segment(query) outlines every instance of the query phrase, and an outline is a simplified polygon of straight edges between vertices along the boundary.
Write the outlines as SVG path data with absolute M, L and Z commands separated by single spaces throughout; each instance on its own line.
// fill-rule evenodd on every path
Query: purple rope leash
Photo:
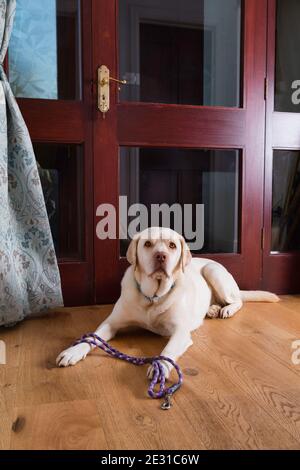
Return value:
M 114 348 L 97 335 L 93 333 L 90 333 L 83 336 L 74 343 L 74 346 L 83 343 L 91 344 L 99 348 L 111 356 L 128 362 L 135 365 L 140 366 L 147 364 L 151 364 L 154 369 L 153 377 L 148 389 L 148 394 L 151 398 L 156 399 L 164 398 L 165 400 L 161 407 L 164 410 L 171 408 L 171 396 L 181 387 L 183 380 L 183 375 L 178 365 L 171 359 L 165 356 L 143 357 L 138 357 L 130 356 L 121 352 Z M 163 367 L 160 361 L 165 360 L 173 365 L 178 375 L 178 382 L 168 387 L 165 386 L 166 379 Z M 156 384 L 159 384 L 159 390 L 155 391 Z

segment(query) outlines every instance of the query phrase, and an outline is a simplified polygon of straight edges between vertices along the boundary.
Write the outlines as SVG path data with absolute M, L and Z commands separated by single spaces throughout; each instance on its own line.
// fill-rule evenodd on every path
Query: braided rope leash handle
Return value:
M 113 347 L 97 335 L 93 333 L 90 333 L 83 336 L 74 343 L 73 346 L 83 343 L 89 344 L 99 348 L 111 356 L 138 366 L 149 364 L 153 366 L 153 376 L 150 384 L 148 388 L 148 394 L 151 398 L 156 399 L 164 398 L 164 401 L 161 407 L 164 410 L 170 409 L 171 405 L 171 398 L 181 386 L 183 382 L 183 375 L 179 366 L 171 359 L 165 356 L 143 357 L 138 357 L 132 356 L 122 353 Z M 165 386 L 166 379 L 164 369 L 161 363 L 161 361 L 169 362 L 176 370 L 178 377 L 178 381 L 169 387 Z M 159 385 L 159 390 L 155 391 L 156 385 Z

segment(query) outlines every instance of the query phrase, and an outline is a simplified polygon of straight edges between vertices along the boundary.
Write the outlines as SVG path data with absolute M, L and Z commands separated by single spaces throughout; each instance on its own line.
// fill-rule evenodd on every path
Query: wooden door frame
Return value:
M 268 0 L 268 29 L 267 52 L 267 79 L 266 130 L 265 173 L 264 216 L 264 230 L 265 234 L 264 239 L 263 272 L 263 287 L 280 294 L 295 293 L 299 293 L 300 282 L 299 275 L 300 253 L 296 252 L 271 254 L 272 218 L 272 187 L 273 165 L 273 149 L 279 149 L 300 150 L 300 114 L 292 113 L 278 112 L 274 111 L 275 83 L 276 39 L 276 0 Z
M 91 91 L 93 71 L 91 46 L 92 42 L 91 22 L 92 8 L 92 0 L 84 0 L 81 4 L 82 66 L 82 101 L 31 99 L 22 98 L 17 100 L 27 125 L 33 142 L 46 143 L 55 143 L 78 144 L 83 145 L 84 171 L 84 179 L 83 184 L 84 202 L 83 253 L 79 259 L 66 259 L 59 260 L 59 265 L 61 276 L 65 306 L 89 304 L 94 303 L 94 284 L 93 225 L 94 221 L 93 192 L 93 128 L 92 123 L 93 97 Z
M 262 271 L 262 254 L 260 238 L 263 225 L 264 142 L 265 132 L 265 104 L 264 87 L 266 68 L 267 0 L 244 0 L 244 31 L 242 44 L 244 45 L 243 90 L 243 108 L 235 108 L 171 105 L 162 104 L 118 102 L 116 89 L 112 89 L 111 98 L 111 109 L 104 120 L 99 112 L 95 109 L 94 124 L 94 141 L 95 207 L 104 202 L 118 207 L 119 183 L 119 164 L 118 160 L 119 146 L 135 146 L 160 147 L 226 149 L 241 149 L 243 153 L 241 203 L 241 253 L 236 254 L 200 255 L 212 258 L 224 264 L 238 280 L 242 288 L 257 288 L 261 287 Z M 92 0 L 93 16 L 93 57 L 95 79 L 97 67 L 103 64 L 108 66 L 113 76 L 118 76 L 118 5 L 116 0 Z M 110 240 L 99 241 L 95 235 L 95 273 L 96 301 L 101 302 L 110 302 L 115 300 L 119 294 L 119 281 L 127 265 L 126 259 L 119 259 L 118 241 Z M 100 220 L 95 217 L 95 225 Z

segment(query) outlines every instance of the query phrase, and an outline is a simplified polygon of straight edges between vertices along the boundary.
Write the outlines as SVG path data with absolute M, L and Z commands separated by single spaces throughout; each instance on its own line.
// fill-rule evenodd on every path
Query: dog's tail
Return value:
M 279 297 L 275 294 L 269 292 L 263 291 L 240 291 L 241 296 L 241 300 L 245 302 L 276 302 L 280 301 Z

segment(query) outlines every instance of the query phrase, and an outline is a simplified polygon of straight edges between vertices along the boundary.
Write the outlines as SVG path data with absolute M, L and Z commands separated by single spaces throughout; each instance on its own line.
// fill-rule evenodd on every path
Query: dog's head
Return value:
M 136 235 L 131 242 L 127 252 L 127 259 L 134 269 L 154 280 L 168 280 L 175 282 L 176 273 L 183 272 L 185 268 L 191 260 L 191 253 L 183 237 L 171 229 L 164 228 L 152 227 Z

